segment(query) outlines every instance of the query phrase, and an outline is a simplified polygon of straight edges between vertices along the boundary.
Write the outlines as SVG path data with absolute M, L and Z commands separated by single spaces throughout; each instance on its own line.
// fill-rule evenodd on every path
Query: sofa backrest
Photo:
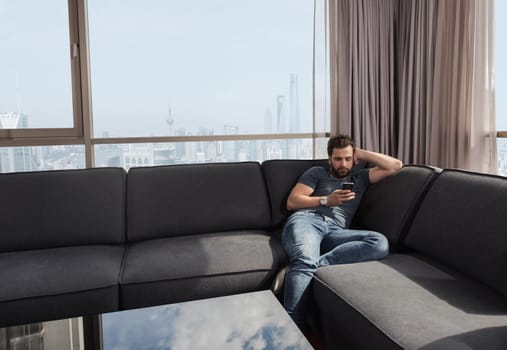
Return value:
M 507 178 L 503 177 L 469 172 L 458 170 L 444 170 L 435 181 L 428 192 L 419 209 L 405 240 L 407 246 L 486 284 L 507 296 Z
M 131 168 L 127 176 L 127 240 L 132 241 L 164 237 L 237 230 L 259 229 L 268 228 L 271 223 L 268 197 L 260 166 L 258 162 L 240 162 L 236 163 L 217 163 Z
M 316 160 L 267 160 L 262 163 L 262 167 L 268 190 L 271 206 L 272 223 L 274 228 L 280 228 L 284 224 L 290 213 L 286 208 L 286 202 L 289 194 L 301 175 L 308 169 L 314 166 L 330 167 L 327 159 L 318 159 Z M 370 166 L 365 162 L 360 161 L 354 168 L 358 169 Z
M 424 166 L 406 165 L 397 173 L 377 183 L 370 186 L 362 199 L 353 221 L 353 226 L 375 231 L 380 232 L 386 236 L 390 243 L 391 252 L 399 250 L 400 242 L 405 234 L 414 216 L 420 202 L 435 176 L 441 170 Z
M 125 242 L 125 186 L 126 172 L 121 168 L 96 168 L 95 169 L 67 170 L 0 174 L 0 251 L 10 251 L 48 248 L 88 244 L 113 244 Z
M 265 177 L 266 183 L 268 189 L 271 206 L 271 212 L 272 222 L 274 227 L 280 227 L 285 221 L 290 214 L 286 207 L 286 201 L 291 190 L 301 175 L 308 169 L 314 166 L 323 166 L 328 167 L 328 162 L 326 158 L 319 160 L 267 160 L 262 163 L 262 169 Z

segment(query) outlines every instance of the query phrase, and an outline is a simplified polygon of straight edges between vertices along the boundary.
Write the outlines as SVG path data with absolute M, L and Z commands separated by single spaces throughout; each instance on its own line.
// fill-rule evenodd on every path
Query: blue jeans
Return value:
M 289 257 L 289 266 L 285 277 L 284 288 L 284 306 L 289 314 L 298 326 L 303 327 L 305 319 L 309 295 L 309 285 L 317 268 L 321 266 L 350 263 L 384 258 L 388 253 L 388 241 L 381 233 L 370 231 L 344 229 L 338 226 L 333 219 L 308 210 L 303 210 L 295 213 L 289 217 L 282 234 L 282 244 Z

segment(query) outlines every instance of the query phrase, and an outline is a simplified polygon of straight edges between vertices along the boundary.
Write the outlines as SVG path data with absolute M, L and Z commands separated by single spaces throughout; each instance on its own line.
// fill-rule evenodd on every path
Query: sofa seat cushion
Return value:
M 327 342 L 337 342 L 344 339 L 355 348 L 362 349 L 497 349 L 505 349 L 507 345 L 507 301 L 502 295 L 483 285 L 459 275 L 444 270 L 440 267 L 415 255 L 396 254 L 389 256 L 383 260 L 352 264 L 330 266 L 319 269 L 316 274 L 313 285 L 314 296 L 324 325 Z
M 269 279 L 287 261 L 279 240 L 260 231 L 233 231 L 235 232 L 207 234 L 166 238 L 133 243 L 128 246 L 121 281 L 122 308 L 126 308 L 176 302 L 265 288 Z
M 0 289 L 0 323 L 5 324 L 12 322 L 24 322 L 68 317 L 97 312 L 116 310 L 119 306 L 118 299 L 118 284 L 124 250 L 123 246 L 99 245 L 68 247 L 0 253 L 0 280 L 5 281 Z M 34 308 L 30 307 L 32 300 Z

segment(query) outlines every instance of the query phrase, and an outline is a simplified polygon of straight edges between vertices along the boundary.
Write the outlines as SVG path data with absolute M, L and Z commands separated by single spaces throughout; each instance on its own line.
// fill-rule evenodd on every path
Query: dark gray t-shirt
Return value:
M 349 177 L 345 179 L 339 180 L 330 175 L 329 170 L 323 167 L 312 167 L 300 176 L 298 182 L 308 186 L 314 189 L 312 196 L 327 196 L 337 189 L 342 189 L 342 182 L 354 182 L 353 192 L 355 192 L 355 199 L 351 201 L 346 202 L 339 206 L 333 207 L 322 206 L 314 208 L 302 209 L 300 210 L 310 210 L 334 219 L 338 225 L 344 228 L 348 228 L 353 217 L 360 203 L 362 196 L 370 184 L 369 177 L 369 169 L 361 169 L 352 171 Z

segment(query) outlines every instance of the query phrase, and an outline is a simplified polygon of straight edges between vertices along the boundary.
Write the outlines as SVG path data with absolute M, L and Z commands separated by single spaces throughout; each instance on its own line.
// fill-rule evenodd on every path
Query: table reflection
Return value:
M 103 339 L 103 350 L 139 349 L 242 349 L 313 349 L 270 291 L 263 291 L 231 296 L 118 312 L 102 315 Z

